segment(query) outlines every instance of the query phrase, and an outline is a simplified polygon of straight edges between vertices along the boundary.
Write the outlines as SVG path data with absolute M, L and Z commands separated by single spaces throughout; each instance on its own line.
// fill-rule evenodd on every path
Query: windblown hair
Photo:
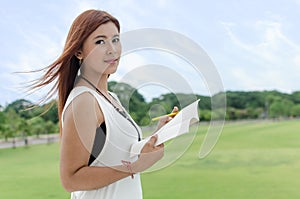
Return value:
M 54 86 L 48 92 L 45 97 L 46 100 L 50 98 L 58 91 L 58 110 L 60 125 L 60 133 L 62 129 L 61 122 L 61 115 L 65 105 L 67 99 L 70 93 L 74 86 L 74 82 L 80 67 L 79 60 L 75 55 L 78 50 L 81 50 L 84 42 L 92 32 L 94 32 L 99 26 L 108 22 L 113 22 L 116 26 L 120 33 L 120 25 L 117 19 L 112 16 L 105 11 L 97 10 L 87 10 L 78 16 L 74 21 L 70 28 L 63 51 L 61 55 L 52 64 L 42 70 L 46 71 L 43 76 L 35 81 L 32 86 L 32 89 L 37 89 L 47 85 L 51 83 L 51 82 L 55 82 Z

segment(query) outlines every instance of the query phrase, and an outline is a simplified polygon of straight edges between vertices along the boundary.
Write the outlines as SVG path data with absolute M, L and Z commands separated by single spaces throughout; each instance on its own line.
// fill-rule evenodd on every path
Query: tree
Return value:
M 45 124 L 45 120 L 42 117 L 38 116 L 39 117 L 35 117 L 30 120 L 30 135 L 36 135 L 36 137 L 39 137 L 40 134 L 46 134 L 48 130 L 47 129 Z
M 11 109 L 8 109 L 6 114 L 7 120 L 7 124 L 6 122 L 7 126 L 6 131 L 7 129 L 6 136 L 9 137 L 16 137 L 18 134 L 19 126 L 20 122 L 20 118 L 19 116 L 14 109 L 10 108 Z
M 47 104 L 46 104 L 41 107 L 43 111 L 43 112 L 40 116 L 46 121 L 50 121 L 54 123 L 54 124 L 58 123 L 59 120 L 58 115 L 57 103 L 56 100 L 53 100 L 51 101 Z
M 290 100 L 284 99 L 285 100 L 276 101 L 271 104 L 270 107 L 269 113 L 271 118 L 273 118 L 286 117 L 291 116 L 291 112 L 292 108 L 294 105 Z
M 146 114 L 148 109 L 148 105 L 145 101 L 144 97 L 134 88 L 128 84 L 124 83 L 109 82 L 109 90 L 113 91 L 118 97 L 121 103 L 135 121 L 140 125 L 145 124 L 145 123 L 147 119 L 142 119 L 146 117 L 147 117 Z M 144 120 L 143 121 L 143 122 L 140 121 Z
M 291 115 L 294 117 L 300 117 L 300 104 L 296 104 L 298 105 L 294 105 L 291 111 Z
M 206 109 L 202 110 L 199 110 L 200 116 L 200 121 L 210 121 L 211 117 L 211 111 Z
M 27 138 L 29 130 L 28 120 L 25 119 L 20 117 L 18 128 L 18 134 L 22 136 L 25 143 L 25 146 L 28 146 L 28 140 Z
M 15 148 L 15 137 L 22 135 L 23 135 L 24 130 L 26 125 L 26 121 L 25 119 L 20 117 L 13 108 L 11 108 L 7 110 L 6 115 L 7 121 L 6 119 L 5 134 L 4 132 L 5 139 L 12 137 L 13 139 L 13 148 Z
M 7 136 L 5 136 L 6 130 L 7 132 L 6 128 L 7 124 L 6 126 L 6 118 L 5 113 L 1 111 L 0 114 L 0 137 L 4 137 L 6 140 L 7 142 Z
M 293 92 L 291 95 L 291 100 L 296 104 L 300 104 L 300 91 L 295 91 L 297 92 Z
M 17 100 L 8 105 L 5 109 L 5 112 L 8 112 L 8 110 L 13 110 L 21 117 L 28 119 L 32 117 L 32 108 L 34 105 L 34 104 L 27 100 L 23 99 L 18 99 L 20 100 Z
M 47 142 L 48 144 L 52 142 L 50 136 L 49 138 L 49 134 L 57 133 L 58 131 L 58 126 L 54 124 L 51 120 L 48 120 L 45 124 L 46 131 L 47 135 Z
M 167 93 L 155 98 L 150 102 L 146 102 L 143 96 L 139 93 L 137 89 L 125 83 L 118 83 L 113 81 L 108 83 L 109 90 L 116 93 L 121 103 L 129 113 L 134 120 L 141 126 L 145 126 L 151 124 L 151 118 L 171 112 L 174 106 L 178 106 L 181 109 L 197 99 L 201 99 L 199 105 L 200 120 L 208 121 L 212 119 L 216 120 L 224 118 L 224 99 L 226 99 L 226 120 L 251 119 L 261 118 L 296 117 L 300 117 L 300 90 L 291 94 L 282 93 L 275 90 L 271 91 L 253 91 L 249 92 L 241 91 L 229 91 L 216 94 L 211 97 L 207 96 L 181 93 Z M 58 132 L 57 128 L 58 118 L 57 107 L 57 103 L 54 99 L 48 103 L 41 105 L 34 105 L 29 100 L 21 99 L 13 102 L 5 107 L 0 106 L 0 137 L 8 138 L 20 135 L 45 134 L 54 132 Z M 53 124 L 55 130 L 51 130 Z

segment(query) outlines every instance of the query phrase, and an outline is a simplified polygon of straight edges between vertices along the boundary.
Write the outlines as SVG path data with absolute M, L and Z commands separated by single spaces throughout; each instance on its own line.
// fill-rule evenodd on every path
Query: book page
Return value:
M 198 100 L 192 103 L 184 108 L 170 121 L 156 132 L 152 135 L 158 135 L 156 144 L 154 145 L 156 146 L 167 141 L 185 133 L 189 133 L 189 126 L 194 123 L 199 121 L 198 110 L 198 103 L 200 100 L 199 98 Z M 136 156 L 134 155 L 139 155 L 142 149 L 146 142 L 148 142 L 152 136 L 150 136 L 146 138 L 137 143 L 133 144 L 131 148 L 131 157 Z

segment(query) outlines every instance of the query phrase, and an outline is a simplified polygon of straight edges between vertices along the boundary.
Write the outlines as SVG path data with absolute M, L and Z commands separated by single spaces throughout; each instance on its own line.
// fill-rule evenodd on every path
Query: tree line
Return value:
M 222 94 L 226 94 L 226 120 L 257 119 L 293 118 L 300 117 L 300 91 L 294 92 L 290 94 L 282 93 L 275 90 L 273 91 L 253 91 L 249 92 L 243 91 L 228 91 Z M 147 102 L 143 96 L 134 88 L 127 84 L 114 82 L 109 82 L 109 89 L 118 95 L 120 101 L 133 118 L 139 125 L 144 126 L 151 125 L 151 118 L 171 112 L 174 106 L 178 106 L 181 109 L 196 99 L 201 99 L 198 107 L 200 120 L 205 121 L 210 121 L 213 114 L 218 113 L 218 110 L 212 110 L 212 97 L 200 95 L 177 93 L 172 93 L 164 94 Z M 59 133 L 58 122 L 57 105 L 55 99 L 48 103 L 41 105 L 36 104 L 24 99 L 19 99 L 9 104 L 5 107 L 1 107 L 0 116 L 0 138 L 5 139 L 12 137 L 24 137 L 34 135 Z
M 52 134 L 58 132 L 58 122 L 57 105 L 55 100 L 52 101 L 44 105 L 36 105 L 29 101 L 24 99 L 20 99 L 11 103 L 5 107 L 2 107 L 0 113 L 0 138 L 7 140 L 8 138 L 23 137 L 25 140 L 27 136 L 34 135 L 38 137 L 42 134 Z

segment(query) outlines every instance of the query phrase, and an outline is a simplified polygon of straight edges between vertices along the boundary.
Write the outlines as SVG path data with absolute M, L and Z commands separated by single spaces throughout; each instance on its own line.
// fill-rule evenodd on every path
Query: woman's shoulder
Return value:
M 85 86 L 77 86 L 72 89 L 68 97 L 68 99 L 66 105 L 71 104 L 69 103 L 74 103 L 74 101 L 77 103 L 87 106 L 89 106 L 91 101 L 95 102 L 95 97 L 96 95 L 94 90 L 89 88 Z
M 102 111 L 101 111 L 96 98 L 90 93 L 92 92 L 77 92 L 79 88 L 74 88 L 72 91 L 74 96 L 73 96 L 71 101 L 66 104 L 64 110 L 62 114 L 62 124 L 63 126 L 65 122 L 68 124 L 73 124 L 75 121 L 77 126 L 80 124 L 80 126 L 85 127 L 92 124 L 97 126 L 103 122 L 103 116 Z
M 95 103 L 97 103 L 97 101 L 95 97 L 94 92 L 93 90 L 87 87 L 83 86 L 77 86 L 79 87 L 74 87 L 71 91 L 66 102 L 64 106 L 64 109 L 62 115 L 64 115 L 64 112 L 68 110 L 66 109 L 70 109 L 70 105 L 72 104 L 72 110 L 75 109 L 81 109 L 83 108 L 87 110 L 89 107 L 93 108 Z
M 67 100 L 66 105 L 70 103 L 75 99 L 84 97 L 88 97 L 91 98 L 89 97 L 95 98 L 95 97 L 97 94 L 94 90 L 85 86 L 77 86 L 73 88 L 70 93 Z

